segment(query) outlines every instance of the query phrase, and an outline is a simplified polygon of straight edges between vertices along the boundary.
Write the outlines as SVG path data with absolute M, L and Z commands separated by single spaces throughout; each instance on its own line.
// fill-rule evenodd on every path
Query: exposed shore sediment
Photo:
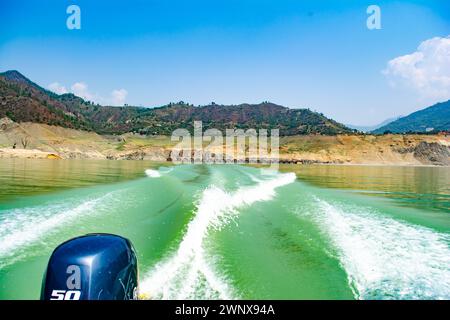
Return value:
M 450 166 L 450 137 L 446 135 L 423 135 L 411 134 L 369 135 L 348 135 L 326 136 L 316 135 L 280 137 L 280 163 L 305 164 L 354 164 L 377 165 L 429 165 Z M 148 160 L 161 162 L 170 160 L 170 153 L 176 142 L 171 141 L 170 137 L 162 136 L 143 136 L 136 134 L 126 134 L 119 136 L 103 136 L 95 133 L 33 123 L 16 123 L 10 122 L 2 124 L 0 131 L 0 158 L 59 159 L 94 159 L 117 160 Z

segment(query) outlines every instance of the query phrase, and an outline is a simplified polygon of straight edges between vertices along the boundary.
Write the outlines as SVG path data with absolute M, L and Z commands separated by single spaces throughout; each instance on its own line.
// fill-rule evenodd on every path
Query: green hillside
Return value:
M 416 132 L 439 131 L 446 131 L 450 130 L 450 100 L 445 102 L 439 103 L 425 109 L 413 113 L 407 116 L 401 118 L 377 129 L 372 132 L 374 133 L 381 133 L 388 132 L 397 133 Z

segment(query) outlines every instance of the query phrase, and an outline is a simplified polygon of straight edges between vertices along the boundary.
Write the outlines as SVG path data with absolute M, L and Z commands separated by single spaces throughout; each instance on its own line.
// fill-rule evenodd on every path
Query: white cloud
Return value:
M 106 98 L 96 93 L 92 93 L 86 83 L 81 81 L 82 82 L 77 82 L 70 86 L 70 90 L 67 90 L 66 87 L 57 82 L 52 83 L 48 85 L 48 89 L 58 94 L 62 94 L 70 92 L 86 100 L 105 105 L 111 105 L 118 106 L 124 105 L 126 98 L 128 94 L 127 90 L 123 89 L 116 89 L 111 92 L 110 96 Z
M 410 54 L 398 57 L 389 61 L 387 67 L 383 72 L 387 77 L 393 86 L 401 85 L 413 89 L 422 99 L 432 103 L 450 99 L 450 36 L 446 37 L 436 37 L 425 41 L 421 43 L 416 51 Z
M 128 94 L 127 90 L 123 89 L 118 89 L 120 90 L 113 90 L 111 94 L 112 98 L 112 104 L 115 105 L 124 105 L 126 98 Z
M 78 96 L 86 100 L 92 101 L 95 100 L 94 97 L 96 95 L 91 94 L 88 90 L 88 85 L 83 82 L 75 82 L 71 87 L 71 92 L 77 96 Z
M 55 82 L 48 85 L 48 89 L 52 91 L 57 94 L 63 94 L 68 93 L 67 88 L 63 86 L 57 82 Z

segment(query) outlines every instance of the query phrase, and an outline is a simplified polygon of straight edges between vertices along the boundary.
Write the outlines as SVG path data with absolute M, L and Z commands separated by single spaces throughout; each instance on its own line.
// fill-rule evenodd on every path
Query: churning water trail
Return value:
M 113 232 L 129 238 L 135 243 L 141 266 L 147 267 L 141 278 L 140 291 L 153 299 L 175 299 L 278 298 L 350 298 L 349 286 L 353 290 L 355 299 L 431 299 L 450 298 L 450 234 L 436 230 L 448 230 L 448 223 L 429 223 L 439 228 L 426 227 L 396 218 L 406 216 L 407 210 L 372 197 L 370 201 L 363 202 L 365 198 L 348 192 L 338 193 L 328 189 L 312 187 L 296 181 L 294 173 L 284 174 L 269 171 L 258 175 L 258 169 L 240 166 L 175 166 L 146 171 L 147 177 L 120 184 L 76 189 L 35 196 L 21 196 L 16 202 L 0 203 L 0 298 L 38 298 L 42 281 L 41 276 L 53 248 L 64 240 L 89 232 Z M 414 207 L 414 214 L 426 220 L 431 216 L 426 209 Z M 215 233 L 232 222 L 239 222 L 238 226 Z M 172 250 L 166 250 L 181 233 L 182 237 Z M 291 213 L 297 209 L 300 216 L 297 222 Z M 164 252 L 164 258 L 155 264 L 154 259 Z M 141 166 L 139 176 L 149 167 Z M 397 178 L 403 181 L 405 176 L 401 173 Z M 287 265 L 283 270 L 277 268 L 281 265 Z M 188 215 L 192 219 L 186 224 Z
M 67 201 L 45 205 L 3 211 L 0 217 L 0 268 L 12 263 L 20 258 L 18 251 L 30 245 L 34 245 L 40 240 L 51 233 L 53 233 L 63 226 L 82 216 L 95 214 L 99 212 L 102 205 L 110 205 L 117 197 L 118 191 L 112 191 L 96 198 L 73 201 Z
M 346 271 L 349 279 L 349 283 L 355 292 L 356 297 L 362 299 L 450 299 L 450 236 L 418 225 L 414 225 L 385 216 L 375 210 L 365 207 L 353 205 L 336 204 L 313 197 L 317 202 L 318 211 L 313 215 L 320 227 L 324 229 L 336 251 L 341 264 Z
M 146 175 L 151 178 L 156 178 L 161 177 L 161 173 L 159 171 L 152 169 L 146 169 L 145 172 Z
M 196 207 L 195 215 L 188 225 L 187 230 L 176 252 L 155 266 L 142 281 L 140 285 L 140 291 L 154 299 L 231 299 L 236 298 L 232 288 L 227 284 L 227 279 L 216 271 L 213 257 L 207 254 L 205 247 L 205 241 L 209 231 L 220 229 L 232 220 L 239 213 L 239 209 L 260 201 L 270 201 L 275 195 L 275 189 L 294 182 L 297 177 L 292 173 L 274 175 L 270 180 L 261 181 L 253 186 L 241 187 L 232 194 L 212 185 L 203 191 Z

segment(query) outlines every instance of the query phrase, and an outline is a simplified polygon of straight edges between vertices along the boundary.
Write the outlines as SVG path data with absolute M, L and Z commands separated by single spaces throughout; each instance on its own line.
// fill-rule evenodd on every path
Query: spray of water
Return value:
M 161 173 L 159 171 L 152 169 L 146 169 L 145 172 L 146 175 L 151 178 L 156 178 L 161 177 Z
M 313 215 L 319 225 L 329 237 L 336 250 L 341 264 L 348 274 L 350 286 L 354 289 L 356 297 L 362 299 L 450 299 L 450 236 L 421 226 L 414 225 L 385 216 L 369 208 L 352 205 L 333 203 L 315 198 L 319 210 Z
M 228 193 L 214 186 L 208 187 L 203 193 L 197 205 L 194 217 L 188 225 L 187 230 L 178 248 L 175 253 L 154 267 L 141 282 L 140 291 L 154 299 L 231 299 L 236 298 L 236 294 L 227 282 L 225 277 L 219 274 L 216 269 L 213 257 L 206 252 L 205 243 L 208 233 L 212 230 L 218 230 L 231 221 L 238 213 L 240 208 L 251 205 L 256 202 L 271 200 L 275 195 L 275 189 L 295 181 L 296 177 L 292 172 L 287 174 L 279 174 L 269 180 L 261 181 L 254 186 L 248 187 L 242 187 L 233 193 Z
M 70 201 L 66 201 L 62 203 L 10 210 L 2 212 L 0 223 L 0 268 L 17 261 L 22 256 L 17 252 L 24 249 L 30 245 L 34 245 L 42 239 L 50 234 L 55 232 L 61 227 L 69 223 L 82 216 L 95 214 L 99 212 L 100 205 L 111 204 L 117 197 L 117 190 L 99 197 L 83 201 L 77 204 Z

